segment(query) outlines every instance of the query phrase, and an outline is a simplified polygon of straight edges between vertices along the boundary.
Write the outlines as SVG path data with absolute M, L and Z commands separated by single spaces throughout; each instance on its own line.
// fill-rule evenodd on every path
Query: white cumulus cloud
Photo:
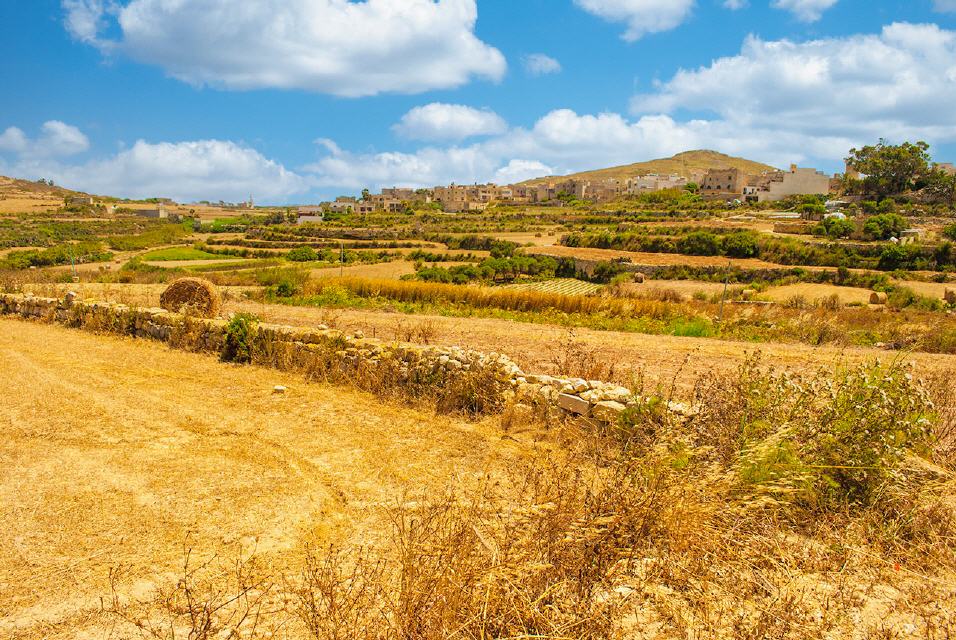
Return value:
M 809 139 L 838 138 L 861 140 L 920 138 L 941 142 L 956 140 L 956 112 L 944 106 L 956 102 L 956 32 L 944 30 L 936 25 L 897 23 L 884 27 L 879 34 L 822 39 L 799 43 L 787 40 L 764 41 L 754 37 L 747 38 L 739 55 L 714 60 L 710 65 L 694 70 L 681 70 L 651 93 L 636 96 L 631 104 L 635 113 L 671 113 L 681 109 L 716 113 L 720 120 L 738 127 L 741 136 L 751 136 L 754 129 L 798 134 Z
M 587 11 L 608 21 L 625 23 L 628 27 L 622 37 L 628 41 L 635 41 L 646 35 L 671 30 L 683 23 L 690 16 L 696 0 L 574 0 L 575 4 Z
M 69 163 L 63 158 L 85 150 L 90 146 L 86 136 L 75 127 L 58 121 L 44 124 L 42 136 L 32 141 L 17 127 L 9 127 L 0 137 L 0 151 L 12 152 L 16 157 L 6 162 L 0 156 L 0 171 L 10 175 L 33 179 L 44 177 L 71 188 L 98 194 L 135 198 L 162 196 L 184 201 L 203 199 L 237 201 L 254 194 L 257 199 L 268 201 L 286 201 L 291 195 L 307 191 L 312 183 L 311 179 L 297 174 L 249 147 L 229 141 L 209 140 L 152 143 L 141 140 L 129 148 L 107 157 Z
M 307 90 L 349 97 L 367 96 L 385 92 L 413 93 L 460 86 L 477 76 L 497 81 L 506 73 L 506 59 L 497 49 L 479 40 L 473 32 L 477 18 L 476 0 L 368 0 L 360 3 L 347 0 L 126 0 L 105 11 L 101 0 L 63 0 L 66 27 L 75 37 L 142 62 L 159 66 L 173 77 L 192 84 L 239 90 L 270 88 Z M 107 14 L 117 22 L 123 37 L 111 42 L 99 36 Z
M 507 130 L 508 126 L 504 119 L 489 109 L 478 109 L 464 105 L 440 103 L 432 103 L 422 106 L 416 107 L 407 112 L 393 128 L 400 136 L 411 139 L 435 141 L 446 140 L 460 140 L 475 136 L 499 134 Z
M 82 42 L 96 43 L 99 33 L 105 24 L 106 7 L 102 0 L 63 0 L 62 4 L 65 12 L 64 25 L 69 34 Z
M 772 4 L 773 7 L 791 12 L 800 20 L 804 22 L 814 22 L 818 20 L 822 17 L 823 12 L 835 5 L 838 0 L 775 0 Z
M 524 66 L 526 70 L 530 75 L 537 76 L 558 73 L 563 69 L 560 62 L 554 58 L 542 53 L 534 53 L 527 56 L 523 59 Z
M 37 138 L 32 139 L 21 129 L 17 127 L 8 127 L 0 136 L 0 151 L 12 152 L 24 158 L 44 158 L 69 156 L 84 152 L 89 148 L 89 140 L 77 127 L 55 120 L 44 122 Z

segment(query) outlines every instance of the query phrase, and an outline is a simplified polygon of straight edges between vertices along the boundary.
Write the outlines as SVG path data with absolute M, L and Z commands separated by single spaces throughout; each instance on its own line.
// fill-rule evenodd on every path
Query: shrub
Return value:
M 724 254 L 728 256 L 739 258 L 751 258 L 759 255 L 759 246 L 756 234 L 752 232 L 740 232 L 730 234 L 724 237 L 722 245 Z
M 868 219 L 864 225 L 863 231 L 869 237 L 873 239 L 884 240 L 894 237 L 899 237 L 908 226 L 906 220 L 900 215 L 893 213 L 886 213 L 872 216 Z
M 258 317 L 253 314 L 242 312 L 234 315 L 230 320 L 226 328 L 221 360 L 226 362 L 247 363 L 252 362 L 253 352 L 253 342 L 257 333 Z
M 720 253 L 719 239 L 712 233 L 704 231 L 696 231 L 686 235 L 678 241 L 678 248 L 680 253 L 691 255 L 714 256 Z
M 868 506 L 900 479 L 898 472 L 906 455 L 925 455 L 931 442 L 934 408 L 925 388 L 913 378 L 908 367 L 898 364 L 883 366 L 877 362 L 810 376 L 774 373 L 759 367 L 759 357 L 753 357 L 733 382 L 723 379 L 700 392 L 714 395 L 704 406 L 697 429 L 706 440 L 717 446 L 726 462 L 736 467 L 741 489 L 757 497 L 813 509 L 842 509 L 849 505 Z
M 285 254 L 285 258 L 290 261 L 297 262 L 309 262 L 318 260 L 319 256 L 313 248 L 306 246 L 300 246 L 289 251 Z

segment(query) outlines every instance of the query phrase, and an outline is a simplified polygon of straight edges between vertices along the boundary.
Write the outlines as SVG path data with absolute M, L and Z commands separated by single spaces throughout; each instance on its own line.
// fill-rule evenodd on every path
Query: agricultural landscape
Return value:
M 956 8 L 951 1 L 775 0 L 522 0 L 40 0 L 0 5 L 2 84 L 13 89 L 0 108 L 0 597 L 0 639 L 21 640 L 951 640 L 956 638 L 956 137 Z
M 4 202 L 2 275 L 8 315 L 2 322 L 7 474 L 3 484 L 10 545 L 5 547 L 2 626 L 7 637 L 167 637 L 167 628 L 250 637 L 445 637 L 453 624 L 464 637 L 667 637 L 705 630 L 717 637 L 893 637 L 899 628 L 940 639 L 953 631 L 953 466 L 956 348 L 951 208 L 910 191 L 871 205 L 846 193 L 848 238 L 819 236 L 820 221 L 774 221 L 781 212 L 822 210 L 823 197 L 801 196 L 767 207 L 688 198 L 688 191 L 546 206 L 494 205 L 480 212 L 451 215 L 411 204 L 401 213 L 351 214 L 301 225 L 290 208 L 201 211 L 178 205 L 173 220 L 143 218 L 132 206 L 107 212 L 102 199 L 10 180 Z M 139 321 L 112 319 L 169 306 L 169 283 L 196 280 L 215 290 L 217 308 L 184 307 L 170 334 L 143 333 Z M 405 344 L 449 354 L 467 367 L 445 380 L 443 363 L 425 377 L 385 368 L 378 351 Z M 892 266 L 884 257 L 899 246 L 869 233 L 882 215 L 922 234 Z M 324 334 L 308 359 L 266 338 L 275 331 L 312 331 Z M 506 354 L 516 373 L 502 389 L 495 368 L 470 354 Z M 219 343 L 189 327 L 209 314 L 222 318 Z M 604 380 L 618 399 L 588 402 L 574 380 L 593 390 Z M 59 311 L 31 312 L 31 300 L 48 301 Z

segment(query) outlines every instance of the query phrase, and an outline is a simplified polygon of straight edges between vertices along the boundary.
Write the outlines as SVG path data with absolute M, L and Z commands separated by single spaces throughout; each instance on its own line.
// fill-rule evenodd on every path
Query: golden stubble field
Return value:
M 109 592 L 109 568 L 126 567 L 122 590 L 140 596 L 175 575 L 186 542 L 200 554 L 212 554 L 224 544 L 255 550 L 280 570 L 293 570 L 288 561 L 307 542 L 326 543 L 371 535 L 365 524 L 376 517 L 378 507 L 405 491 L 420 492 L 468 483 L 530 451 L 512 438 L 503 440 L 495 421 L 470 423 L 381 402 L 351 389 L 304 382 L 303 378 L 265 369 L 222 364 L 211 357 L 172 351 L 162 345 L 12 320 L 0 320 L 0 466 L 0 524 L 6 534 L 0 538 L 0 638 L 108 638 L 97 610 Z M 289 387 L 285 395 L 272 394 L 276 383 Z

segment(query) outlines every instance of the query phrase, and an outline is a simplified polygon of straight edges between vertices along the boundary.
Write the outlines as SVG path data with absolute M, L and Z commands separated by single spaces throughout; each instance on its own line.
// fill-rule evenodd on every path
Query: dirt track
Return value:
M 502 439 L 495 422 L 473 424 L 388 404 L 347 388 L 315 384 L 272 370 L 221 364 L 212 357 L 176 352 L 156 343 L 96 335 L 53 326 L 0 319 L 0 469 L 0 524 L 6 534 L 0 538 L 0 637 L 48 638 L 105 637 L 93 612 L 108 591 L 108 568 L 131 564 L 133 579 L 123 586 L 143 592 L 177 565 L 188 532 L 192 547 L 205 553 L 222 541 L 254 545 L 279 567 L 302 542 L 368 534 L 364 527 L 382 502 L 396 497 L 400 487 L 437 488 L 473 478 L 517 454 L 520 444 Z M 290 387 L 285 396 L 271 393 L 277 383 Z

